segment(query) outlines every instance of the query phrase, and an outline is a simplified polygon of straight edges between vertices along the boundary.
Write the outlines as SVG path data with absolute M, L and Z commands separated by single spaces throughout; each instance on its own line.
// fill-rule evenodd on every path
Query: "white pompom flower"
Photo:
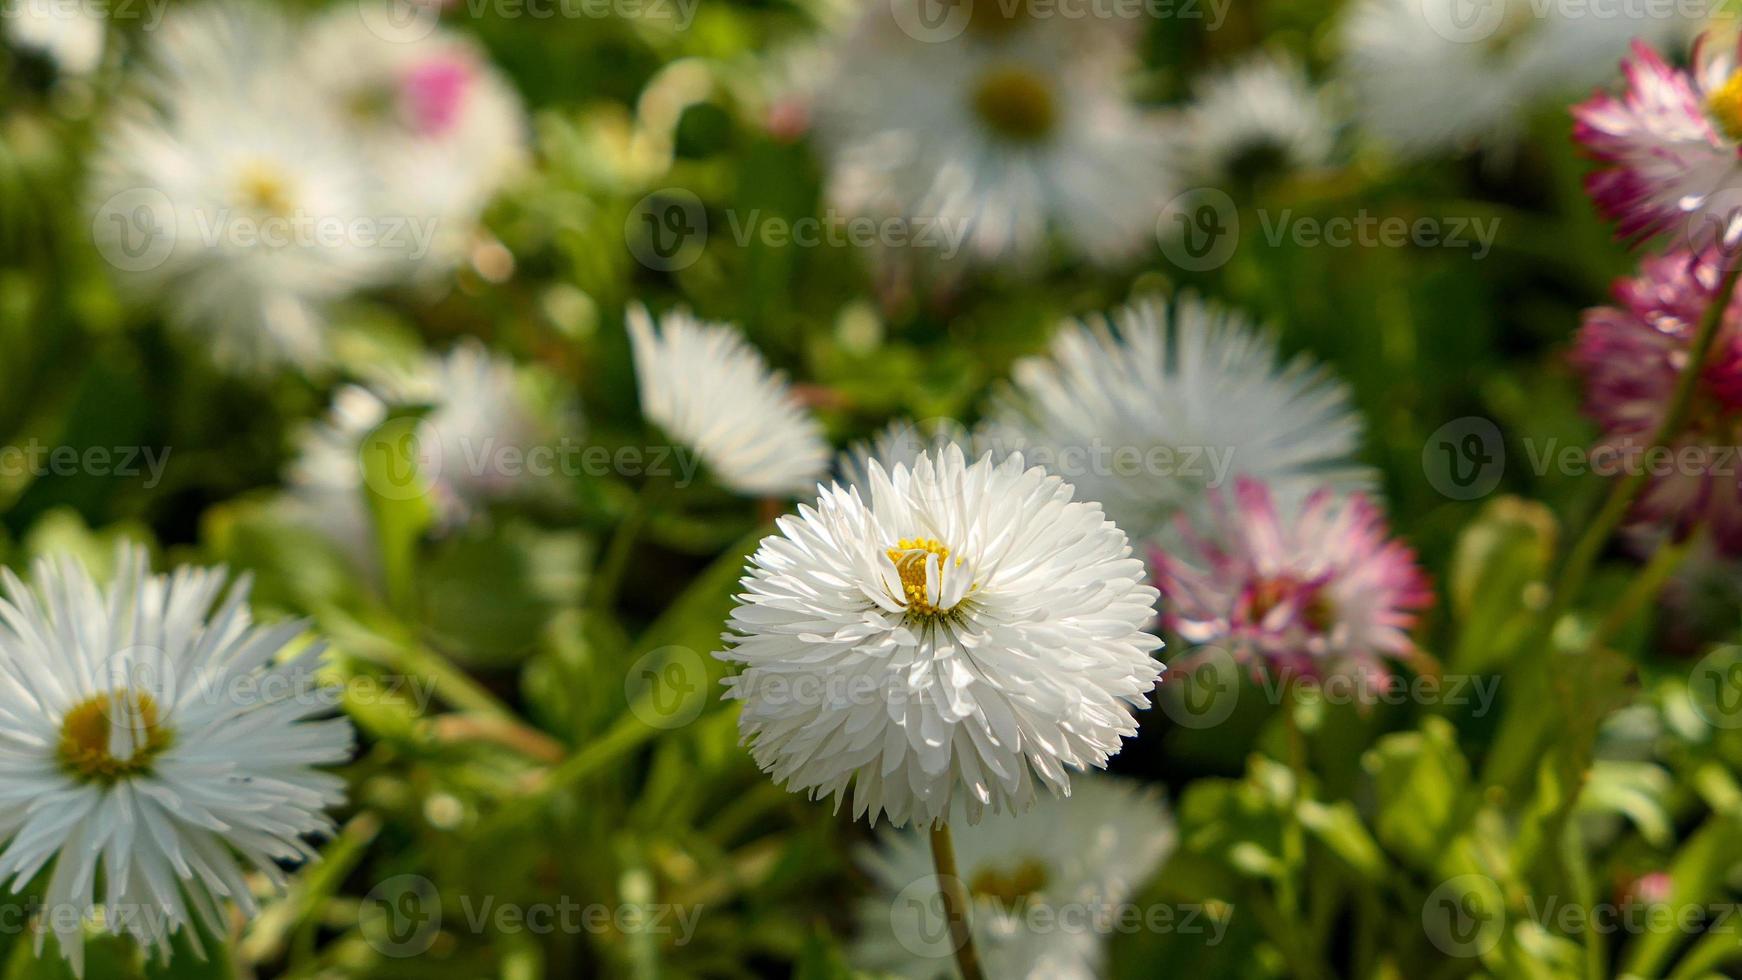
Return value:
M 1121 922 L 1138 909 L 1130 904 L 1175 846 L 1178 828 L 1158 791 L 1118 777 L 1092 776 L 1079 780 L 1072 800 L 1045 799 L 1024 815 L 986 821 L 958 837 L 958 874 L 972 901 L 973 939 L 988 976 L 1037 980 L 1094 980 L 1105 975 L 1106 946 Z M 864 848 L 859 862 L 874 882 L 874 892 L 860 903 L 860 934 L 852 952 L 856 967 L 916 980 L 955 977 L 953 947 L 939 898 L 938 876 L 924 835 L 886 828 L 876 848 Z
M 745 496 L 793 496 L 811 491 L 829 466 L 829 450 L 820 425 L 794 396 L 784 377 L 770 369 L 762 356 L 732 325 L 701 322 L 683 311 L 666 312 L 657 325 L 643 307 L 629 310 L 628 324 L 643 415 L 702 458 L 720 484 Z
M 1210 493 L 1244 476 L 1270 484 L 1288 513 L 1321 487 L 1343 494 L 1370 487 L 1373 474 L 1354 459 L 1364 431 L 1348 388 L 1305 354 L 1284 362 L 1273 337 L 1237 312 L 1187 296 L 1172 304 L 1151 298 L 1065 326 L 1055 337 L 1046 356 L 1025 358 L 1012 368 L 1011 382 L 992 399 L 987 438 L 998 447 L 1016 448 L 1076 484 L 1083 495 L 1100 502 L 1113 520 L 1139 540 L 1171 539 L 1178 514 L 1200 524 L 1207 516 Z
M 1013 455 L 996 464 L 989 455 L 969 464 L 958 447 L 950 446 L 888 471 L 871 461 L 868 494 L 834 485 L 795 516 L 782 517 L 752 558 L 720 657 L 743 668 L 727 681 L 727 697 L 742 702 L 739 730 L 759 766 L 787 788 L 841 804 L 851 790 L 854 816 L 887 817 L 894 825 L 944 823 L 958 800 L 970 824 L 986 812 L 1025 811 L 1041 791 L 1069 796 L 1072 772 L 1102 766 L 1138 728 L 1134 713 L 1145 706 L 1163 668 L 1150 654 L 1162 644 L 1146 630 L 1158 597 L 1125 535 L 1093 504 L 1075 500 L 1070 485 Z
M 76 972 L 82 970 L 84 927 L 101 911 L 100 927 L 167 955 L 172 936 L 185 930 L 195 949 L 200 946 L 193 924 L 227 935 L 226 898 L 249 917 L 256 909 L 247 875 L 256 872 L 280 888 L 287 882 L 283 866 L 316 857 L 305 837 L 330 834 L 334 826 L 324 811 L 344 801 L 344 781 L 314 768 L 348 760 L 355 738 L 348 720 L 331 717 L 336 699 L 316 686 L 314 671 L 323 645 L 306 644 L 292 657 L 280 655 L 307 630 L 302 622 L 254 626 L 247 608 L 248 584 L 242 580 L 220 600 L 228 576 L 222 569 L 180 568 L 171 576 L 150 575 L 143 551 L 123 547 L 113 582 L 100 588 L 83 566 L 68 558 L 38 561 L 29 587 L 5 571 L 0 616 L 0 879 L 21 893 L 42 873 L 43 922 Z

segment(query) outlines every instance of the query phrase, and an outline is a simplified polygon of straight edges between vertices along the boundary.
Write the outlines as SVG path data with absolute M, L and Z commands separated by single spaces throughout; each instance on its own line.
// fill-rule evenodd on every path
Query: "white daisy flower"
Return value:
M 150 576 L 143 551 L 123 547 L 113 583 L 100 588 L 84 568 L 70 558 L 36 563 L 30 587 L 6 571 L 0 612 L 0 806 L 0 876 L 19 892 L 46 870 L 43 920 L 76 972 L 82 970 L 84 919 L 101 910 L 103 928 L 167 953 L 172 935 L 186 928 L 197 948 L 195 922 L 220 935 L 229 930 L 220 904 L 228 897 L 249 917 L 256 911 L 246 874 L 258 873 L 282 889 L 287 878 L 279 865 L 317 857 L 305 839 L 334 829 L 324 811 L 344 802 L 344 782 L 312 767 L 342 763 L 352 753 L 353 729 L 343 717 L 320 720 L 336 703 L 313 679 L 322 644 L 305 645 L 293 658 L 280 656 L 307 628 L 300 621 L 269 626 L 251 624 L 244 578 L 220 601 L 227 577 L 222 569 L 180 568 L 171 576 Z
M 1274 341 L 1239 315 L 1186 296 L 1170 309 L 1154 298 L 1065 327 L 1055 338 L 1047 356 L 1026 358 L 1013 366 L 1011 384 L 996 394 L 989 413 L 996 439 L 1072 481 L 1084 497 L 1098 501 L 1113 520 L 1140 540 L 1167 533 L 1176 514 L 1204 517 L 1210 491 L 1247 476 L 1269 484 L 1286 510 L 1296 507 L 1312 492 L 1326 486 L 1345 493 L 1370 485 L 1370 472 L 1354 462 L 1363 428 L 1346 387 L 1304 355 L 1280 366 Z
M 322 223 L 343 222 L 369 214 L 372 179 L 359 158 L 348 151 L 327 118 L 287 98 L 281 106 L 239 105 L 225 95 L 186 96 L 168 117 L 135 105 L 120 112 L 99 152 L 95 195 L 100 204 L 96 227 L 107 255 L 164 251 L 142 265 L 122 267 L 123 284 L 146 297 L 162 300 L 173 323 L 200 336 L 221 363 L 246 370 L 285 362 L 310 366 L 325 359 L 325 310 L 329 303 L 384 279 L 390 254 L 343 235 L 329 236 L 315 231 Z M 126 202 L 144 193 L 146 210 L 110 211 L 108 202 Z
M 1194 81 L 1192 104 L 1180 114 L 1177 153 L 1186 181 L 1244 187 L 1261 178 L 1313 170 L 1329 162 L 1337 126 L 1322 97 L 1293 56 L 1280 52 L 1263 52 Z
M 782 375 L 772 372 L 762 357 L 732 325 L 701 322 L 682 310 L 664 313 L 657 326 L 645 309 L 637 305 L 627 313 L 642 412 L 669 436 L 698 453 L 722 485 L 745 496 L 791 496 L 809 493 L 826 471 L 830 453 L 820 425 L 795 398 Z
M 324 358 L 324 308 L 334 300 L 383 280 L 392 267 L 389 249 L 351 231 L 357 221 L 376 221 L 376 177 L 326 108 L 270 54 L 291 35 L 286 24 L 255 7 L 214 6 L 167 14 L 162 36 L 153 35 L 154 80 L 117 112 L 94 163 L 99 246 L 132 290 L 163 302 L 171 321 L 200 335 L 220 361 L 237 368 L 260 368 L 286 362 L 307 366 Z M 239 52 L 265 52 L 251 65 Z
M 1146 631 L 1157 597 L 1126 537 L 1094 504 L 1072 500 L 1072 487 L 1014 455 L 999 464 L 985 457 L 970 465 L 956 446 L 888 471 L 871 462 L 868 495 L 834 485 L 778 525 L 753 556 L 720 658 L 743 667 L 726 681 L 727 697 L 743 702 L 739 729 L 758 765 L 788 789 L 841 803 L 851 791 L 855 816 L 886 817 L 896 825 L 938 823 L 961 801 L 970 824 L 984 813 L 1024 810 L 1041 791 L 1068 795 L 1071 771 L 1100 767 L 1137 728 L 1133 712 L 1144 707 L 1163 667 L 1150 655 L 1161 643 Z
M 443 271 L 460 260 L 473 240 L 484 207 L 529 158 L 528 124 L 517 93 L 477 46 L 461 36 L 439 29 L 402 38 L 383 37 L 379 26 L 392 22 L 385 2 L 379 17 L 345 6 L 334 10 L 311 27 L 302 49 L 301 69 L 335 110 L 374 168 L 393 175 L 383 188 L 381 211 L 414 222 L 414 233 L 393 244 L 425 273 Z
M 385 372 L 368 385 L 345 385 L 336 393 L 327 419 L 307 426 L 299 435 L 300 453 L 288 474 L 292 518 L 321 532 L 363 568 L 374 568 L 375 538 L 366 493 L 422 495 L 434 506 L 437 527 L 450 528 L 465 522 L 490 504 L 529 489 L 531 477 L 522 463 L 538 447 L 548 445 L 552 425 L 541 407 L 549 397 L 540 378 L 517 368 L 513 361 L 491 354 L 477 341 L 466 341 L 443 357 L 428 357 L 411 371 Z M 421 418 L 407 418 L 405 436 L 414 440 L 415 472 L 396 472 L 388 485 L 367 485 L 361 453 L 373 450 L 364 441 L 387 421 L 395 408 L 424 408 Z M 514 465 L 501 465 L 506 453 L 513 453 Z
M 1471 5 L 1462 0 L 1358 0 L 1342 23 L 1343 74 L 1350 84 L 1355 113 L 1368 131 L 1406 156 L 1474 146 L 1503 150 L 1516 139 L 1532 107 L 1559 99 L 1562 103 L 1609 78 L 1633 37 L 1657 43 L 1689 35 L 1699 26 L 1682 5 L 1633 5 L 1575 10 L 1569 5 L 1510 0 Z
M 1177 827 L 1159 794 L 1132 782 L 1103 775 L 1079 778 L 1069 799 L 1042 799 L 1026 814 L 990 819 L 969 830 L 956 832 L 957 871 L 973 902 L 971 917 L 974 944 L 986 976 L 1054 980 L 1095 980 L 1105 975 L 1105 947 L 1123 905 L 1134 899 L 1175 845 Z M 865 970 L 921 980 L 955 976 L 951 943 L 928 842 L 922 833 L 886 828 L 880 835 L 880 848 L 864 848 L 860 862 L 874 882 L 876 893 L 860 902 L 860 934 L 853 950 L 854 964 Z
M 816 130 L 829 165 L 828 196 L 845 211 L 907 221 L 916 245 L 936 250 L 940 259 L 1020 263 L 1041 256 L 1052 232 L 1093 261 L 1111 263 L 1127 259 L 1153 243 L 1158 218 L 1176 190 L 1165 163 L 1168 138 L 1162 117 L 1141 111 L 1121 90 L 1126 51 L 1113 44 L 1085 45 L 1080 34 L 1048 24 L 1017 25 L 991 32 L 971 28 L 947 41 L 918 40 L 899 27 L 882 3 L 839 40 L 829 75 L 813 106 Z
M 106 18 L 95 0 L 11 0 L 0 7 L 0 18 L 6 38 L 16 48 L 37 52 L 53 63 L 57 71 L 66 76 L 86 75 L 95 70 L 102 60 L 106 34 Z

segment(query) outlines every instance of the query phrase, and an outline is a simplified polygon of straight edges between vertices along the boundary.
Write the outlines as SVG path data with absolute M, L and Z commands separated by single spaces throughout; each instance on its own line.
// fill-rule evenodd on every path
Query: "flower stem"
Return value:
M 953 840 L 947 823 L 938 822 L 930 830 L 930 840 L 939 887 L 957 964 L 963 980 L 984 980 L 972 938 L 970 918 L 970 902 L 965 884 L 958 875 Z
M 1544 624 L 1549 629 L 1568 610 L 1589 576 L 1598 553 L 1625 517 L 1648 475 L 1645 467 L 1636 467 L 1622 479 L 1614 484 L 1600 511 L 1572 548 L 1563 567 Z M 1718 290 L 1701 318 L 1689 352 L 1687 365 L 1677 384 L 1663 417 L 1648 446 L 1648 451 L 1664 447 L 1678 435 L 1687 420 L 1698 384 L 1742 271 L 1742 262 L 1731 258 L 1722 276 Z
M 1607 644 L 1655 599 L 1665 584 L 1696 544 L 1699 535 L 1697 531 L 1680 541 L 1674 541 L 1658 547 L 1645 568 L 1635 575 L 1626 590 L 1599 623 L 1589 643 L 1589 648 L 1594 651 Z
M 597 567 L 590 585 L 589 605 L 595 609 L 608 610 L 614 603 L 639 535 L 648 519 L 654 503 L 663 493 L 663 487 L 658 487 L 651 478 L 641 488 L 631 502 L 610 539 L 606 552 Z

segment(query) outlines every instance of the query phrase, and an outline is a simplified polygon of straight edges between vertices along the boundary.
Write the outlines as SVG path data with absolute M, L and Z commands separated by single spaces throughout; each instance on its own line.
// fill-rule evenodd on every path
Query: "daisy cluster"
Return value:
M 767 125 L 784 139 L 810 132 L 828 165 L 827 196 L 844 211 L 944 230 L 964 241 L 963 255 L 931 256 L 933 266 L 961 262 L 1032 268 L 1054 243 L 1098 265 L 1121 266 L 1178 234 L 1173 207 L 1198 188 L 1247 192 L 1277 178 L 1319 178 L 1346 164 L 1347 131 L 1406 160 L 1470 150 L 1507 155 L 1536 110 L 1565 101 L 1600 81 L 1631 42 L 1665 43 L 1690 37 L 1705 23 L 1698 4 L 1587 5 L 1506 0 L 1467 6 L 1462 0 L 1356 0 L 1336 24 L 1332 84 L 1317 84 L 1297 57 L 1280 48 L 1259 50 L 1215 64 L 1191 78 L 1184 102 L 1164 107 L 1139 97 L 1131 68 L 1141 31 L 1121 17 L 1040 17 L 1034 4 L 985 0 L 943 6 L 950 15 L 933 23 L 920 0 L 896 0 L 830 19 L 830 38 L 781 60 Z
M 538 336 L 536 365 L 489 346 L 536 332 L 518 310 L 487 330 L 418 310 L 432 348 L 372 363 L 306 398 L 335 355 L 335 309 L 370 290 L 437 295 L 483 247 L 485 209 L 530 159 L 521 99 L 475 41 L 425 20 L 346 3 L 303 21 L 256 2 L 204 2 L 177 8 L 141 40 L 138 67 L 100 125 L 88 187 L 97 245 L 130 295 L 152 303 L 221 367 L 298 389 L 274 515 L 320 537 L 385 594 L 392 504 L 419 504 L 418 546 L 534 500 L 612 525 L 572 617 L 543 625 L 613 645 L 616 585 L 628 568 L 654 586 L 635 601 L 656 605 L 667 567 L 723 547 L 651 492 L 679 491 L 711 507 L 759 511 L 744 566 L 714 652 L 737 733 L 754 765 L 780 785 L 877 828 L 858 860 L 870 885 L 853 954 L 866 968 L 922 978 L 948 972 L 952 894 L 967 895 L 972 940 L 992 976 L 1091 978 L 1106 972 L 1104 933 L 1042 934 L 1032 910 L 1115 906 L 1140 896 L 1175 846 L 1173 817 L 1159 795 L 1100 772 L 1135 737 L 1170 657 L 1224 651 L 1255 675 L 1370 677 L 1428 661 L 1415 636 L 1436 595 L 1409 544 L 1393 532 L 1355 393 L 1332 366 L 1241 309 L 1155 275 L 1079 295 L 1132 297 L 1108 310 L 1074 298 L 961 401 L 975 421 L 866 418 L 877 434 L 840 452 L 829 434 L 866 394 L 793 381 L 781 360 L 820 360 L 804 342 L 761 350 L 738 324 L 648 302 L 639 279 L 604 300 L 550 289 L 538 315 L 568 301 L 637 406 L 614 440 L 683 449 L 705 467 L 701 490 L 626 480 L 580 495 L 489 463 L 503 449 L 523 458 L 581 430 L 567 373 L 599 365 L 546 350 L 573 338 Z M 1587 191 L 1625 239 L 1674 241 L 1616 285 L 1614 304 L 1588 311 L 1573 352 L 1605 450 L 1616 455 L 1731 445 L 1742 435 L 1742 313 L 1734 296 L 1742 216 L 1742 58 L 1728 45 L 1700 44 L 1687 65 L 1658 53 L 1691 32 L 1681 14 L 1598 20 L 1526 0 L 1498 0 L 1472 26 L 1454 0 L 1354 0 L 1328 37 L 1336 64 L 1328 83 L 1282 47 L 1258 49 L 1189 78 L 1173 107 L 1145 97 L 1137 25 L 1113 17 L 1053 23 L 1014 2 L 959 2 L 940 25 L 913 0 L 854 6 L 792 71 L 801 92 L 769 114 L 774 135 L 812 140 L 823 198 L 849 212 L 960 230 L 964 259 L 925 300 L 947 320 L 962 287 L 1140 263 L 1165 236 L 1168 205 L 1192 186 L 1265 194 L 1276 179 L 1358 177 L 1350 130 L 1404 157 L 1510 147 L 1533 109 L 1597 81 L 1631 43 L 1624 88 L 1577 105 L 1575 137 L 1597 163 Z M 255 623 L 246 580 L 191 566 L 153 576 L 143 550 L 125 547 L 107 576 L 67 557 L 0 578 L 0 881 L 79 914 L 39 929 L 79 971 L 87 934 L 127 936 L 155 953 L 229 934 L 332 829 L 355 734 L 315 682 L 324 648 L 302 621 Z M 1658 535 L 1708 530 L 1719 553 L 1742 554 L 1742 485 L 1708 471 L 1678 470 L 1646 480 L 1631 517 Z M 18 0 L 7 43 L 48 53 L 70 75 L 96 71 L 104 45 Z M 700 56 L 670 66 L 644 99 L 648 112 L 711 89 Z M 363 588 L 322 608 L 354 636 L 401 611 Z M 435 672 L 493 724 L 498 694 L 444 663 Z M 513 721 L 505 741 L 560 760 L 568 747 Z M 640 131 L 609 145 L 626 157 L 655 155 Z M 958 865 L 933 864 L 952 827 L 962 831 Z M 559 715 L 592 710 L 566 680 Z M 789 316 L 744 302 L 746 323 Z M 645 724 L 602 744 L 640 744 Z M 661 553 L 635 550 L 650 526 Z
M 1626 85 L 1619 93 L 1600 92 L 1575 108 L 1575 136 L 1598 165 L 1586 181 L 1596 208 L 1615 221 L 1618 235 L 1636 243 L 1667 242 L 1664 252 L 1642 258 L 1636 275 L 1616 281 L 1613 305 L 1587 310 L 1571 359 L 1586 379 L 1586 409 L 1603 431 L 1596 450 L 1615 458 L 1618 472 L 1638 473 L 1649 481 L 1633 504 L 1631 516 L 1639 527 L 1683 536 L 1701 528 L 1720 556 L 1742 555 L 1742 485 L 1730 460 L 1742 429 L 1742 338 L 1734 286 L 1742 233 L 1742 62 L 1735 46 L 1710 37 L 1697 44 L 1687 67 L 1674 67 L 1658 50 L 1639 42 L 1623 65 Z
M 94 160 L 92 189 L 100 248 L 131 293 L 160 302 L 172 322 L 202 338 L 217 359 L 237 369 L 319 364 L 328 357 L 327 323 L 332 304 L 361 290 L 431 281 L 468 256 L 484 206 L 525 161 L 526 125 L 518 98 L 473 42 L 438 29 L 425 32 L 366 5 L 343 5 L 307 24 L 292 21 L 276 8 L 243 0 L 215 0 L 169 12 L 147 40 L 144 69 L 108 119 Z
M 346 762 L 352 754 L 353 730 L 315 679 L 324 644 L 304 642 L 306 623 L 255 624 L 248 610 L 248 581 L 230 586 L 222 569 L 181 568 L 169 576 L 150 575 L 143 550 L 123 546 L 115 556 L 113 579 L 100 586 L 82 564 L 70 558 L 37 563 L 29 585 L 6 571 L 0 605 L 0 769 L 5 778 L 0 797 L 0 874 L 16 894 L 41 881 L 42 927 L 35 932 L 38 955 L 51 934 L 75 972 L 82 972 L 87 929 L 127 936 L 166 959 L 177 936 L 204 956 L 202 936 L 228 935 L 227 899 L 246 917 L 257 912 L 257 881 L 274 890 L 286 887 L 286 867 L 317 856 L 309 838 L 329 835 L 335 827 L 324 811 L 344 802 L 344 781 L 316 768 Z

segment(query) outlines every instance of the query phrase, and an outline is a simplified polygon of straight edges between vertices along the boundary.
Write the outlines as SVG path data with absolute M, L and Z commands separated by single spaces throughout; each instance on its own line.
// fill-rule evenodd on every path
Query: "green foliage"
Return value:
M 773 785 L 739 744 L 734 705 L 720 701 L 719 634 L 767 515 L 716 488 L 621 473 L 570 475 L 556 492 L 444 528 L 417 474 L 416 412 L 387 419 L 362 452 L 368 540 L 334 544 L 293 523 L 275 506 L 302 427 L 319 417 L 336 387 L 393 360 L 474 335 L 575 389 L 592 446 L 663 445 L 639 414 L 622 313 L 634 301 L 737 321 L 774 363 L 813 388 L 829 435 L 842 445 L 899 416 L 968 421 L 1014 360 L 1040 350 L 1060 317 L 1113 306 L 1134 293 L 1200 291 L 1271 321 L 1287 351 L 1312 351 L 1351 383 L 1368 426 L 1363 458 L 1380 472 L 1391 521 L 1438 583 L 1440 603 L 1421 634 L 1426 657 L 1397 674 L 1440 693 L 1360 705 L 1286 695 L 1242 677 L 1237 705 L 1219 725 L 1199 730 L 1152 709 L 1115 771 L 1171 789 L 1180 842 L 1140 902 L 1196 909 L 1213 928 L 1148 930 L 1111 937 L 1111 977 L 1698 977 L 1742 969 L 1742 825 L 1742 716 L 1726 707 L 1739 641 L 1738 589 L 1705 597 L 1697 613 L 1649 602 L 1609 634 L 1601 626 L 1644 573 L 1641 557 L 1616 547 L 1558 621 L 1548 622 L 1554 574 L 1605 487 L 1600 477 L 1562 472 L 1544 452 L 1591 441 L 1563 352 L 1580 315 L 1632 261 L 1588 207 L 1564 116 L 1547 114 L 1512 158 L 1400 164 L 1365 155 L 1328 179 L 1257 188 L 1238 203 L 1245 236 L 1226 267 L 1186 274 L 1154 252 L 1122 272 L 1070 264 L 890 290 L 857 248 L 737 241 L 732 221 L 819 216 L 824 176 L 808 147 L 771 138 L 754 116 L 763 57 L 809 35 L 821 15 L 810 3 L 705 2 L 691 31 L 611 17 L 577 23 L 451 14 L 486 45 L 534 110 L 537 167 L 493 206 L 488 225 L 514 262 L 506 278 L 463 266 L 446 290 L 368 293 L 336 313 L 337 364 L 325 375 L 230 377 L 151 309 L 126 302 L 91 244 L 81 164 L 109 77 L 79 100 L 5 81 L 0 104 L 0 450 L 130 448 L 163 454 L 161 472 L 0 466 L 0 559 L 17 571 L 44 554 L 69 553 L 104 571 L 120 538 L 148 541 L 166 563 L 221 562 L 253 575 L 261 615 L 305 617 L 332 645 L 326 671 L 363 736 L 337 834 L 254 923 L 153 965 L 114 938 L 88 942 L 86 977 L 847 977 L 865 827 Z M 1238 3 L 1221 32 L 1170 19 L 1150 26 L 1140 91 L 1157 102 L 1179 96 L 1197 68 L 1264 41 L 1297 49 L 1321 71 L 1331 3 Z M 1360 210 L 1396 217 L 1472 217 L 1499 222 L 1493 255 L 1425 248 L 1334 248 L 1265 240 L 1265 221 L 1346 217 Z M 664 273 L 637 264 L 624 228 L 646 195 L 680 190 L 698 197 L 714 230 L 694 265 Z M 1489 419 L 1503 436 L 1506 462 L 1493 492 L 1464 500 L 1436 485 L 1424 452 L 1442 425 Z M 16 929 L 0 929 L 7 978 L 70 976 Z M 609 913 L 584 928 L 539 930 L 514 917 L 566 902 Z M 697 914 L 691 932 L 617 913 L 654 907 Z M 1603 923 L 1642 905 L 1694 917 Z M 1639 899 L 1657 872 L 1667 889 Z

